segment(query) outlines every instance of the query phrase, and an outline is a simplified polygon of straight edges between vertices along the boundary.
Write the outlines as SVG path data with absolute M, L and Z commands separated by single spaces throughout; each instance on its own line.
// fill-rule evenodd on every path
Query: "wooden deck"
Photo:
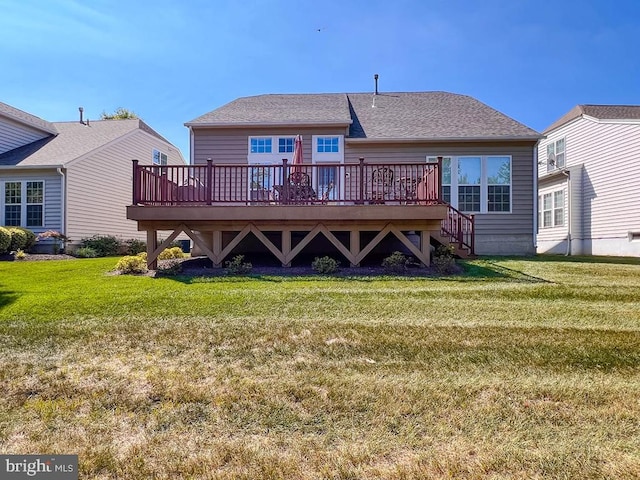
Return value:
M 369 165 L 361 161 L 357 165 L 321 165 L 330 169 L 330 176 L 315 165 L 297 166 L 298 175 L 292 175 L 291 166 L 286 163 L 274 166 L 212 165 L 180 167 L 164 166 L 140 166 L 134 161 L 134 187 L 133 204 L 127 208 L 127 218 L 137 221 L 139 230 L 147 232 L 148 266 L 155 268 L 158 254 L 182 232 L 193 240 L 193 254 L 205 254 L 217 268 L 250 233 L 285 266 L 290 266 L 316 236 L 321 235 L 354 266 L 358 266 L 389 234 L 394 235 L 423 265 L 429 265 L 431 238 L 443 239 L 444 225 L 452 222 L 451 207 L 441 201 L 440 163 Z M 161 231 L 172 232 L 160 245 L 157 234 Z M 459 230 L 469 237 L 468 221 L 463 230 L 452 224 L 448 230 Z M 376 180 L 376 173 L 384 172 L 386 177 Z M 312 179 L 324 176 L 324 183 Z M 290 182 L 291 177 L 303 182 Z

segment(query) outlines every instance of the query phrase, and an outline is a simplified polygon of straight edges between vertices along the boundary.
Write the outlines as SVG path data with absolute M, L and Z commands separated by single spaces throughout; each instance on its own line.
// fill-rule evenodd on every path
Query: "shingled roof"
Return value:
M 541 138 L 539 133 L 471 97 L 444 92 L 401 92 L 374 95 L 370 93 L 261 95 L 241 98 L 193 120 L 184 125 L 196 127 L 266 126 L 335 124 L 349 126 L 349 138 L 365 141 L 442 140 L 535 139 Z
M 546 129 L 545 134 L 575 119 L 585 115 L 601 120 L 640 120 L 640 106 L 634 105 L 593 105 L 585 104 L 576 106 Z
M 0 115 L 29 126 L 50 134 L 56 134 L 57 130 L 53 124 L 38 117 L 13 107 L 0 101 Z
M 118 120 L 108 120 L 92 121 L 88 125 L 77 122 L 56 122 L 52 124 L 57 131 L 57 135 L 15 149 L 0 155 L 0 166 L 39 166 L 64 165 L 136 130 L 140 129 L 168 143 L 170 143 L 139 119 L 120 119 Z

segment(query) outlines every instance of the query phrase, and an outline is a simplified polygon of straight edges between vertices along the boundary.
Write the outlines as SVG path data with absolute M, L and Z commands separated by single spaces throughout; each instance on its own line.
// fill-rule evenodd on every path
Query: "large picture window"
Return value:
M 44 181 L 12 181 L 4 183 L 4 218 L 2 223 L 8 226 L 39 227 L 44 225 Z
M 496 212 L 507 213 L 511 212 L 511 171 L 512 165 L 511 157 L 507 155 L 497 156 L 476 156 L 442 157 L 442 194 L 443 200 L 461 211 L 468 213 L 491 213 Z M 427 157 L 428 162 L 437 162 L 437 157 Z

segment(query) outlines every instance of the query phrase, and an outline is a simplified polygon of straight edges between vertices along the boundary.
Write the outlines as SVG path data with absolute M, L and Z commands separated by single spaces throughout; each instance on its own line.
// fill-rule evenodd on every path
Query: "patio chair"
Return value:
M 371 199 L 372 203 L 384 203 L 384 201 L 388 199 L 393 190 L 393 179 L 394 175 L 393 170 L 387 167 L 380 167 L 372 171 L 372 182 Z

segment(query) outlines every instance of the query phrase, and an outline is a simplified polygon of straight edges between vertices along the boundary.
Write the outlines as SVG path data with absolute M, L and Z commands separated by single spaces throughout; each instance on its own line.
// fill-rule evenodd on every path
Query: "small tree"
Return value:
M 114 112 L 110 114 L 103 111 L 100 115 L 100 120 L 108 120 L 131 119 L 135 119 L 139 118 L 136 113 L 130 110 L 126 109 L 122 107 L 118 107 Z

